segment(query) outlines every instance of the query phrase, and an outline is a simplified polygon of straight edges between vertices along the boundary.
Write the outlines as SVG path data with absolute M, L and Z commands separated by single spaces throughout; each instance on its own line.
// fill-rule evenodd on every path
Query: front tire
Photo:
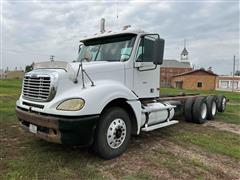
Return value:
M 119 107 L 113 107 L 104 111 L 101 116 L 100 121 L 96 130 L 96 134 L 94 144 L 94 149 L 96 153 L 100 156 L 105 159 L 111 159 L 116 157 L 122 154 L 127 148 L 130 140 L 131 134 L 131 122 L 128 113 L 123 109 Z

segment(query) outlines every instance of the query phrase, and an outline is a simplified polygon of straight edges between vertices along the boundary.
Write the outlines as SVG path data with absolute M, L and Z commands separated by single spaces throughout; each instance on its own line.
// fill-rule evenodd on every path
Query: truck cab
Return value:
M 87 145 L 93 148 L 95 152 L 105 159 L 110 159 L 120 155 L 125 151 L 130 141 L 131 135 L 137 135 L 142 131 L 149 131 L 177 123 L 179 122 L 173 119 L 175 106 L 168 102 L 159 100 L 160 74 L 160 66 L 163 60 L 164 46 L 164 40 L 157 34 L 148 33 L 138 30 L 127 29 L 119 32 L 107 32 L 87 37 L 81 40 L 82 45 L 78 55 L 77 61 L 72 63 L 58 61 L 37 63 L 32 71 L 25 74 L 22 86 L 22 93 L 16 103 L 16 110 L 17 116 L 23 129 L 34 134 L 39 137 L 48 141 L 58 143 L 72 145 Z

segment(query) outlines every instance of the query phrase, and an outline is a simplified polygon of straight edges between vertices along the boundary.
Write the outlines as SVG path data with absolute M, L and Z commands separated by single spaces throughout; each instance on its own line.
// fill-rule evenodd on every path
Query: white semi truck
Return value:
M 79 52 L 77 61 L 72 63 L 62 62 L 46 62 L 35 64 L 34 69 L 30 72 L 26 73 L 22 85 L 22 92 L 20 97 L 16 104 L 16 110 L 17 116 L 23 128 L 41 138 L 51 142 L 72 145 L 88 145 L 92 147 L 97 154 L 106 159 L 110 159 L 120 155 L 127 149 L 131 136 L 140 134 L 143 131 L 150 131 L 178 123 L 178 121 L 173 119 L 176 113 L 182 112 L 188 122 L 204 123 L 208 119 L 213 119 L 217 111 L 224 112 L 227 99 L 223 96 L 204 96 L 193 94 L 161 97 L 159 89 L 160 85 L 160 65 L 162 64 L 164 51 L 164 40 L 157 34 L 150 34 L 140 30 L 126 29 L 119 32 L 107 32 L 95 35 L 81 40 L 82 45 Z

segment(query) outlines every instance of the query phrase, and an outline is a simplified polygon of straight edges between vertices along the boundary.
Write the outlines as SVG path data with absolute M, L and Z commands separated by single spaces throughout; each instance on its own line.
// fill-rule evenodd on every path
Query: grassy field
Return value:
M 217 115 L 216 120 L 203 125 L 199 125 L 182 121 L 179 124 L 147 133 L 143 133 L 139 136 L 132 138 L 129 149 L 120 157 L 107 161 L 102 160 L 90 152 L 86 148 L 63 146 L 46 142 L 31 135 L 21 130 L 15 115 L 15 103 L 20 93 L 21 82 L 17 80 L 1 80 L 0 83 L 0 148 L 0 179 L 87 179 L 191 179 L 240 179 L 240 174 L 239 170 L 240 164 L 240 135 L 229 131 L 228 128 L 240 132 L 240 93 L 212 91 L 202 91 L 199 93 L 208 94 L 224 94 L 230 101 L 225 113 Z M 162 89 L 160 93 L 164 94 L 169 93 L 173 94 L 181 92 L 183 90 L 169 89 Z M 221 123 L 221 127 L 216 126 L 217 123 Z M 192 93 L 197 91 L 184 91 Z

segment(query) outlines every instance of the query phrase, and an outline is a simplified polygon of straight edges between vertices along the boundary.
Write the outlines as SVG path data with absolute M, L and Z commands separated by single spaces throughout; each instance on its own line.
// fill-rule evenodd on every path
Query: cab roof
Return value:
M 90 40 L 95 39 L 106 37 L 118 36 L 119 35 L 135 34 L 135 35 L 147 33 L 145 32 L 144 31 L 139 29 L 135 29 L 129 28 L 129 29 L 118 31 L 107 31 L 103 33 L 100 33 L 100 32 L 93 35 L 90 35 L 86 36 L 81 40 L 79 41 L 82 42 L 92 39 Z

